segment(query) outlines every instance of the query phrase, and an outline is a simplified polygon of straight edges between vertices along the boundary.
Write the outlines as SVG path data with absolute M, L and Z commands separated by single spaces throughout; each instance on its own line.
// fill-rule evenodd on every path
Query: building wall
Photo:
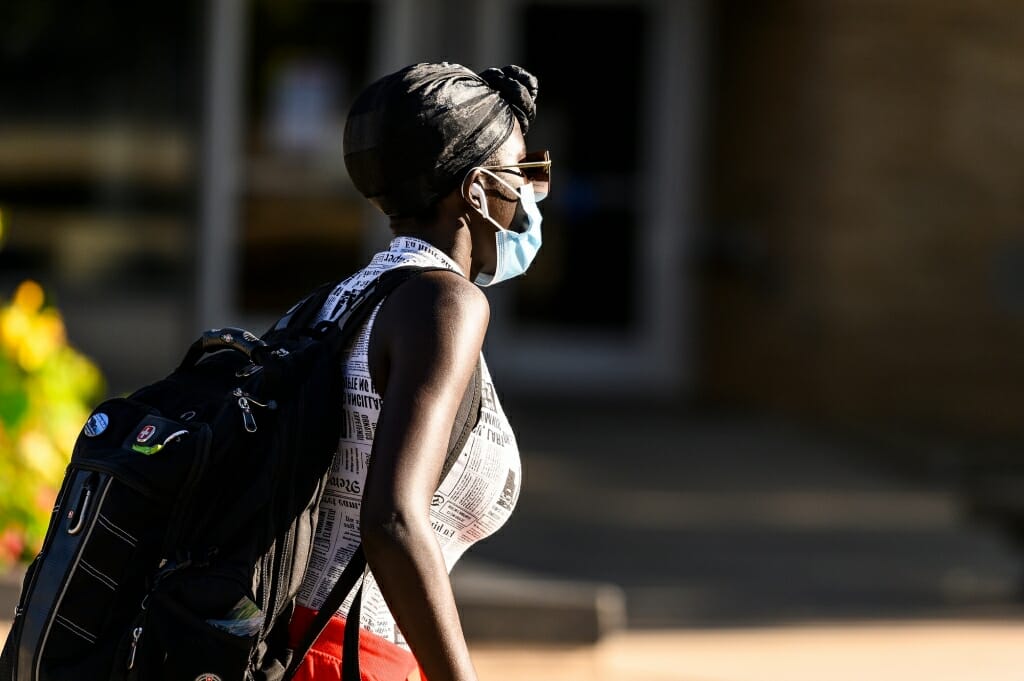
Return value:
M 830 421 L 993 434 L 1024 433 L 1019 407 L 1024 401 L 1024 164 L 1024 5 L 1014 2 L 873 2 L 792 0 L 772 3 L 723 2 L 716 17 L 709 167 L 703 315 L 703 394 L 713 401 L 763 406 Z

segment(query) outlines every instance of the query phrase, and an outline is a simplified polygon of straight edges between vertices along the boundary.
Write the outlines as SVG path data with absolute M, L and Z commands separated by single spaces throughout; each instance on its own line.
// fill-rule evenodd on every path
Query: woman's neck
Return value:
M 424 241 L 443 253 L 454 261 L 464 274 L 468 275 L 471 271 L 472 257 L 472 246 L 468 228 L 462 228 L 454 230 L 450 228 L 442 229 L 435 225 L 418 225 L 414 227 L 410 225 L 398 224 L 393 222 L 391 227 L 395 236 L 415 238 Z

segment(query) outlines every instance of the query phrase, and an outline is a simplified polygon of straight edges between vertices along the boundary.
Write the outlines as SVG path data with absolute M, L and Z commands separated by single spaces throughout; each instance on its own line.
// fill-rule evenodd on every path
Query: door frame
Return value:
M 695 382 L 695 237 L 698 231 L 698 183 L 705 66 L 706 0 L 548 0 L 547 4 L 598 4 L 643 6 L 650 12 L 652 32 L 645 58 L 646 119 L 642 125 L 638 210 L 639 239 L 633 286 L 636 325 L 626 334 L 596 334 L 554 329 L 530 329 L 514 321 L 511 290 L 485 289 L 493 307 L 486 349 L 488 361 L 506 391 L 533 394 L 642 395 L 684 397 L 692 392 Z M 242 98 L 246 36 L 246 0 L 211 0 L 208 6 L 205 93 L 201 158 L 203 178 L 200 200 L 196 315 L 202 328 L 229 323 L 245 324 L 237 307 L 239 253 L 237 249 L 239 182 L 244 114 Z M 373 63 L 380 74 L 430 54 L 443 54 L 443 34 L 436 21 L 441 11 L 470 11 L 476 34 L 475 58 L 478 64 L 514 63 L 523 46 L 515 38 L 525 0 L 379 0 Z M 365 213 L 366 243 L 370 252 L 386 242 L 387 226 L 383 216 L 368 206 Z M 595 263 L 594 276 L 601 276 L 600 263 Z

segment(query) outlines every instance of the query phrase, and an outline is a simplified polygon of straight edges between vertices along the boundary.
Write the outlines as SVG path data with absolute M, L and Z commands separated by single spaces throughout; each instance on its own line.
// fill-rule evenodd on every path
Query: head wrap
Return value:
M 517 119 L 524 136 L 534 119 L 537 78 L 517 65 L 486 69 L 478 74 L 458 63 L 413 63 L 370 84 L 354 101 L 344 127 L 344 160 L 350 177 L 357 189 L 388 216 L 416 216 L 456 188 L 468 170 L 488 159 L 511 134 Z

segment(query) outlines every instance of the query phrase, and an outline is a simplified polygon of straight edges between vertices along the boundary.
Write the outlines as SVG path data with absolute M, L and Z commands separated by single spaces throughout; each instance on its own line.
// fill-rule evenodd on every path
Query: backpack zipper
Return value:
M 236 388 L 232 391 L 232 395 L 238 398 L 237 403 L 242 411 L 243 423 L 246 431 L 252 433 L 257 432 L 257 426 L 252 409 L 252 405 L 267 409 L 272 410 L 276 409 L 277 405 L 276 401 L 270 400 L 265 403 L 260 402 L 240 388 Z
M 70 535 L 78 535 L 84 527 L 93 491 L 92 475 L 84 483 L 80 492 L 78 505 L 70 510 L 67 517 L 69 524 L 66 532 Z
M 259 599 L 264 619 L 260 627 L 259 640 L 263 640 L 265 637 L 272 619 L 269 611 L 269 607 L 271 603 L 271 585 L 268 581 L 268 575 L 272 580 L 274 572 L 273 568 L 274 564 L 274 558 L 276 554 L 276 546 L 272 545 L 270 550 L 263 557 L 259 564 L 259 585 L 255 594 Z M 250 658 L 250 664 L 254 661 Z
M 197 456 L 178 494 L 174 505 L 168 516 L 167 528 L 160 551 L 160 555 L 165 561 L 169 559 L 169 551 L 179 545 L 187 510 L 186 504 L 191 503 L 193 493 L 203 472 L 207 467 L 211 442 L 210 432 L 207 428 L 197 432 L 197 435 L 202 434 L 203 438 L 197 449 Z M 172 558 L 178 559 L 179 555 Z
M 143 627 L 138 626 L 133 629 L 131 637 L 130 648 L 126 667 L 129 671 L 133 669 L 135 662 L 139 641 L 143 632 Z
M 271 603 L 273 607 L 272 613 L 268 613 L 268 618 L 271 614 L 275 619 L 283 602 L 283 594 L 287 593 L 293 586 L 289 580 L 287 584 L 287 590 L 284 586 L 285 575 L 291 573 L 291 564 L 293 553 L 293 546 L 295 539 L 293 531 L 293 527 L 289 527 L 282 543 L 282 554 L 281 559 L 278 563 L 278 568 L 274 577 L 274 584 L 276 593 L 272 594 Z

